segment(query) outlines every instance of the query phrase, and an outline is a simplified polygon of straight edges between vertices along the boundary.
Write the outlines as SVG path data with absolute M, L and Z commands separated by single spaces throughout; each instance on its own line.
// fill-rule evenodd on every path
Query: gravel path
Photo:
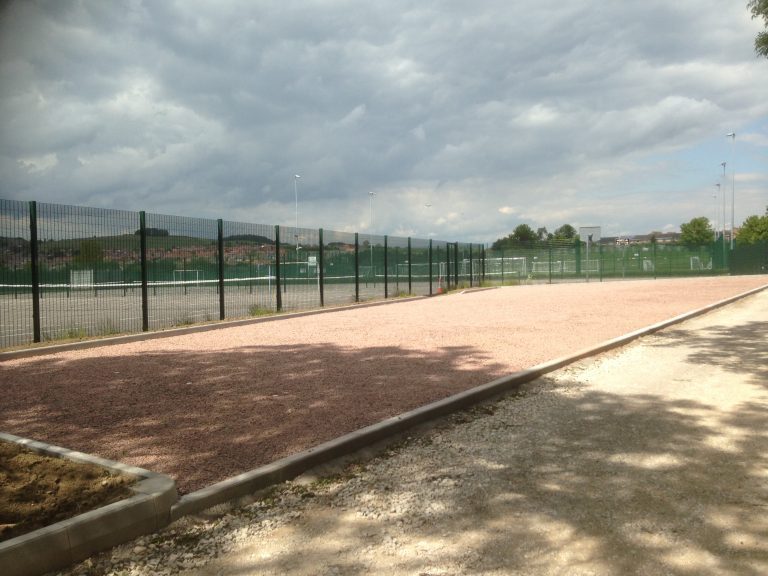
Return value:
M 345 574 L 664 575 L 762 575 L 768 573 L 768 348 L 764 337 L 768 326 L 768 290 L 734 304 L 642 339 L 626 347 L 572 365 L 526 385 L 519 393 L 443 420 L 365 464 L 347 465 L 341 474 L 327 478 L 308 475 L 280 486 L 262 500 L 215 516 L 183 519 L 159 534 L 144 538 L 83 564 L 66 574 L 183 574 L 187 576 L 232 576 L 246 574 Z
M 527 286 L 473 292 L 365 308 L 356 308 L 206 332 L 0 362 L 4 396 L 0 408 L 0 430 L 172 475 L 182 493 L 192 491 L 411 409 L 539 363 L 553 359 L 764 284 L 765 276 L 747 276 Z

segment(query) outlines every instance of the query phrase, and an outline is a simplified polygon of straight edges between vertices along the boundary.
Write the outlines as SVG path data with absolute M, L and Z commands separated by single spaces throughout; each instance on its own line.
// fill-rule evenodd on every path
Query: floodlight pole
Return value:
M 295 232 L 296 238 L 296 242 L 297 260 L 298 262 L 299 237 L 299 233 L 298 228 L 299 224 L 298 213 L 298 188 L 297 183 L 301 176 L 295 173 L 294 178 L 295 206 L 295 226 L 296 230 Z
M 723 248 L 723 268 L 726 264 L 726 246 L 725 241 L 726 219 L 726 210 L 725 193 L 723 193 L 723 221 L 722 226 L 723 234 L 722 238 Z M 721 165 L 723 168 L 723 176 L 725 182 L 726 168 L 726 162 L 722 162 Z
M 371 273 L 373 277 L 374 285 L 375 287 L 375 275 L 373 265 L 373 233 L 374 219 L 373 200 L 376 193 L 369 190 L 370 210 L 370 232 L 369 236 L 370 252 L 370 259 Z
M 726 135 L 726 137 L 731 137 L 732 139 L 731 161 L 732 169 L 732 191 L 731 214 L 731 230 L 730 247 L 732 251 L 734 247 L 735 215 L 735 166 L 734 162 L 735 150 L 735 139 L 736 133 L 732 132 Z
M 714 204 L 714 215 L 713 230 L 717 233 L 718 206 L 717 199 L 720 192 L 721 185 L 718 181 L 715 185 L 717 188 L 717 193 L 713 194 Z

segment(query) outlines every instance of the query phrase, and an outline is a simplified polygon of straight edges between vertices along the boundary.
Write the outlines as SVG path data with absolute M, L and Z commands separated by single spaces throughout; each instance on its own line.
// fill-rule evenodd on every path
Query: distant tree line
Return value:
M 687 246 L 700 246 L 714 242 L 716 233 L 708 218 L 702 216 L 691 219 L 689 222 L 681 224 L 681 233 L 680 242 Z M 748 245 L 763 242 L 768 242 L 768 206 L 764 216 L 750 215 L 743 223 L 735 239 L 736 243 L 740 245 Z
M 492 244 L 491 248 L 495 250 L 523 246 L 529 246 L 541 243 L 546 243 L 554 241 L 572 241 L 576 239 L 577 235 L 576 229 L 570 224 L 565 224 L 556 229 L 553 233 L 547 231 L 546 227 L 539 227 L 535 232 L 528 224 L 519 224 L 513 231 L 513 232 L 505 237 L 498 239 Z
M 169 231 L 165 229 L 153 228 L 146 228 L 146 236 L 165 237 L 169 236 Z M 136 235 L 140 235 L 142 230 L 137 230 L 133 233 Z

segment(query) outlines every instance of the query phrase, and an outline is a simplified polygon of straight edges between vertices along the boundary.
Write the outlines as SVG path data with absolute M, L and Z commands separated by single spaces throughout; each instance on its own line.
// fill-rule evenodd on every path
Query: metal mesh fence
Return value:
M 49 204 L 38 204 L 36 213 L 38 246 L 40 328 L 42 341 L 111 335 L 141 330 L 141 300 L 139 287 L 138 214 L 130 212 Z
M 396 237 L 388 237 L 387 242 L 387 259 L 386 272 L 387 286 L 386 297 L 399 297 L 408 295 L 410 293 L 408 280 L 409 276 L 408 269 L 408 238 Z
M 430 270 L 431 254 L 430 241 L 422 239 L 411 239 L 411 260 L 410 264 L 411 284 L 410 293 L 417 295 L 428 295 L 432 293 L 432 289 L 430 279 Z M 409 266 L 400 269 L 407 275 Z
M 728 251 L 722 242 L 695 248 L 655 243 L 612 245 L 582 243 L 577 241 L 541 242 L 490 251 L 473 244 L 244 223 L 78 207 L 0 200 L 0 347 L 4 348 L 37 342 L 135 332 L 231 318 L 253 317 L 280 311 L 294 311 L 411 294 L 430 295 L 457 288 L 521 283 L 591 281 L 727 273 L 729 264 L 739 273 L 764 273 L 768 267 L 768 249 L 765 244 Z
M 661 276 L 680 276 L 710 274 L 722 272 L 715 248 L 711 246 L 693 247 L 659 244 L 591 245 L 587 247 L 585 243 L 573 242 L 553 242 L 527 246 L 518 246 L 497 250 L 487 250 L 484 262 L 486 283 L 499 285 L 504 284 L 599 280 L 606 279 L 653 278 Z
M 384 237 L 375 235 L 364 235 L 360 237 L 359 258 L 359 301 L 371 300 L 384 297 L 385 289 L 385 281 L 384 262 L 385 258 Z
M 29 203 L 6 200 L 0 200 L 0 314 L 2 318 L 2 329 L 0 333 L 0 347 L 9 347 L 33 341 L 33 325 L 30 234 Z
M 276 312 L 275 226 L 224 221 L 222 231 L 224 262 L 223 270 L 224 274 L 225 314 L 227 318 L 236 318 L 253 317 Z
M 324 304 L 342 305 L 356 302 L 356 293 L 355 250 L 356 242 L 354 233 L 349 233 L 323 230 L 324 255 Z
M 768 273 L 768 240 L 750 245 L 739 245 L 733 253 L 731 257 L 730 266 L 732 273 L 741 274 L 764 274 Z
M 149 328 L 154 329 L 182 326 L 219 319 L 218 246 L 217 221 L 194 218 L 160 215 L 147 213 L 146 217 L 147 237 L 147 258 L 149 305 Z
M 320 247 L 318 230 L 290 227 L 280 227 L 280 245 L 281 263 L 280 268 L 283 310 L 292 311 L 316 308 L 321 305 L 320 296 L 320 272 L 319 267 Z

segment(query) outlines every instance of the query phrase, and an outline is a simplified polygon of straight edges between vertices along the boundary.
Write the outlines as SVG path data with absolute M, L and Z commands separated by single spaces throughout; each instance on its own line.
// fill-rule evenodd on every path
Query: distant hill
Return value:
M 10 250 L 15 252 L 22 251 L 27 249 L 30 243 L 29 241 L 19 237 L 0 237 L 0 249 L 5 250 Z
M 274 245 L 274 240 L 260 235 L 248 234 L 239 234 L 224 237 L 224 242 L 241 242 L 259 244 L 263 244 Z

